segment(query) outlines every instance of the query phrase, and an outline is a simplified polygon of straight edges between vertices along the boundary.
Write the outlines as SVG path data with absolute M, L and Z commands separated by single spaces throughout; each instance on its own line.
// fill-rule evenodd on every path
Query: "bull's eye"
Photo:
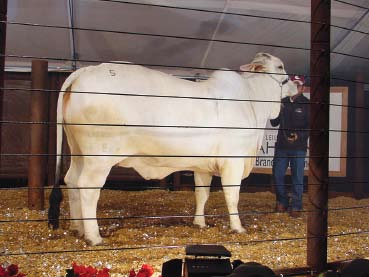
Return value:
M 277 67 L 279 68 L 277 69 L 283 70 L 283 66 L 281 65 Z

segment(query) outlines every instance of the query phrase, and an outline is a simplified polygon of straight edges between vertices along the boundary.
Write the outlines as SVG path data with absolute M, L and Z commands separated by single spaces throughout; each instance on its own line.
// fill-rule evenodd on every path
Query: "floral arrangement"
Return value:
M 109 269 L 107 268 L 98 269 L 92 266 L 88 266 L 80 265 L 74 262 L 71 269 L 66 270 L 66 277 L 109 277 Z M 8 265 L 0 265 L 0 277 L 26 277 L 27 275 L 20 272 L 19 271 L 18 265 L 12 264 Z M 143 264 L 140 270 L 136 273 L 134 269 L 131 269 L 129 273 L 129 277 L 152 277 L 154 270 L 151 266 L 147 264 Z
M 153 275 L 154 271 L 152 267 L 151 266 L 147 264 L 143 264 L 140 270 L 137 273 L 133 270 L 135 269 L 131 269 L 129 273 L 129 277 L 151 277 Z
M 72 265 L 72 269 L 67 269 L 66 272 L 67 272 L 66 277 L 109 277 L 109 270 L 108 268 L 104 268 L 100 270 L 96 269 L 95 267 L 89 266 L 78 265 L 74 262 Z
M 26 275 L 20 272 L 19 271 L 18 265 L 14 264 L 11 264 L 7 266 L 1 265 L 0 268 L 0 277 L 25 277 Z

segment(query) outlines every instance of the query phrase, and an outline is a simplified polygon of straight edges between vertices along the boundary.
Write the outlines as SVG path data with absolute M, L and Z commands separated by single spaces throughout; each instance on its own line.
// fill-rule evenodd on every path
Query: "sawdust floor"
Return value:
M 144 262 L 154 266 L 156 276 L 160 274 L 162 263 L 172 258 L 184 258 L 184 246 L 191 244 L 222 244 L 232 253 L 232 260 L 255 261 L 268 266 L 274 270 L 306 266 L 306 224 L 307 212 L 302 213 L 302 218 L 294 219 L 285 214 L 274 213 L 275 197 L 271 192 L 240 193 L 239 210 L 242 222 L 246 229 L 245 234 L 235 234 L 230 230 L 223 192 L 212 192 L 206 208 L 206 214 L 218 216 L 207 217 L 208 228 L 200 229 L 192 225 L 194 209 L 194 193 L 187 191 L 148 190 L 139 192 L 102 190 L 98 207 L 98 214 L 99 220 L 102 233 L 106 235 L 103 246 L 91 247 L 68 231 L 69 220 L 61 221 L 62 228 L 57 231 L 49 231 L 46 220 L 47 216 L 46 211 L 31 211 L 27 209 L 27 190 L 1 190 L 0 197 L 0 263 L 14 263 L 19 265 L 21 271 L 29 276 L 65 276 L 65 271 L 74 261 L 80 264 L 95 266 L 99 268 L 105 266 L 110 268 L 111 276 L 126 276 L 131 268 L 138 270 Z M 329 200 L 329 211 L 328 261 L 333 261 L 369 257 L 369 199 L 357 200 L 347 197 L 337 197 Z M 69 219 L 69 209 L 65 190 L 61 213 L 63 219 Z M 304 195 L 304 207 L 307 207 L 307 195 Z M 350 207 L 354 209 L 335 209 Z M 160 218 L 146 218 L 152 216 Z

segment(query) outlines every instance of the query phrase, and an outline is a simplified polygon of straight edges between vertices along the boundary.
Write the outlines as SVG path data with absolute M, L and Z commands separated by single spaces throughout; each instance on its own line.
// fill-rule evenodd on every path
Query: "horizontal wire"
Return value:
M 282 103 L 281 99 L 277 101 L 271 100 L 249 99 L 225 98 L 208 97 L 186 96 L 166 95 L 150 94 L 128 93 L 101 92 L 95 91 L 86 91 L 64 90 L 52 89 L 30 88 L 26 88 L 4 87 L 0 87 L 0 90 L 9 91 L 22 91 L 34 92 L 38 91 L 40 92 L 57 93 L 61 92 L 65 93 L 78 94 L 106 95 L 111 96 L 121 96 L 138 97 L 161 98 L 185 99 L 196 100 L 222 101 L 239 102 L 245 102 L 268 103 Z M 298 103 L 304 105 L 326 105 L 335 107 L 350 108 L 369 110 L 369 106 L 361 106 L 338 104 L 322 102 L 314 102 L 310 101 L 306 103 Z
M 0 90 L 9 91 L 23 91 L 34 92 L 38 91 L 40 92 L 57 93 L 61 92 L 75 94 L 88 94 L 97 95 L 120 96 L 138 97 L 161 98 L 179 99 L 200 100 L 219 101 L 242 102 L 270 103 L 282 103 L 282 101 L 253 99 L 223 98 L 209 97 L 187 96 L 165 95 L 151 94 L 129 93 L 102 92 L 94 91 L 86 91 L 64 90 L 52 89 L 30 88 L 26 88 L 4 87 L 0 87 Z M 307 105 L 315 104 L 318 105 L 325 105 L 341 107 L 356 108 L 369 109 L 369 107 L 361 106 L 355 107 L 357 106 L 352 106 L 340 104 L 328 104 L 324 102 L 309 102 L 307 103 L 300 103 L 298 104 Z
M 88 94 L 97 95 L 120 96 L 138 97 L 161 98 L 186 99 L 195 100 L 223 101 L 238 102 L 245 102 L 268 103 L 282 103 L 281 99 L 277 101 L 271 100 L 248 99 L 226 98 L 207 97 L 187 96 L 166 95 L 150 94 L 128 93 L 101 92 L 93 91 L 80 91 L 64 90 L 52 89 L 30 88 L 26 88 L 4 87 L 0 87 L 0 90 L 7 91 L 23 91 L 34 92 L 38 91 L 40 92 L 57 93 L 61 92 L 75 94 Z M 363 106 L 356 106 L 350 105 L 336 104 L 321 102 L 313 102 L 309 101 L 308 103 L 298 103 L 304 105 L 313 105 L 311 104 L 320 105 L 325 105 L 339 107 L 348 108 L 369 109 L 369 107 Z
M 205 67 L 185 66 L 172 65 L 154 64 L 125 62 L 123 61 L 109 61 L 101 60 L 81 59 L 59 58 L 54 57 L 40 56 L 21 55 L 9 54 L 1 54 L 0 52 L 0 57 L 14 58 L 31 59 L 49 60 L 60 61 L 80 62 L 95 63 L 119 64 L 132 65 L 137 65 L 151 67 L 177 68 L 186 69 L 208 70 L 213 71 L 229 71 L 242 73 L 245 72 L 253 73 L 266 74 L 285 75 L 280 73 L 262 72 L 257 72 L 238 70 L 234 69 L 216 68 Z M 348 79 L 337 77 L 332 76 L 330 79 L 354 83 L 358 83 L 366 85 L 369 83 L 365 81 L 360 81 Z M 313 77 L 320 77 L 317 75 L 307 75 Z M 369 58 L 364 57 L 367 59 Z
M 277 73 L 255 72 L 232 69 L 218 68 L 205 67 L 185 66 L 156 64 L 138 63 L 133 63 L 129 62 L 129 63 L 122 61 L 109 61 L 101 60 L 81 59 L 61 58 L 42 56 L 19 55 L 11 54 L 4 54 L 0 53 L 0 57 L 12 58 L 31 59 L 49 60 L 60 61 L 78 62 L 97 63 L 117 64 L 134 65 L 138 65 L 150 67 L 176 68 L 187 69 L 207 70 L 214 71 L 229 71 L 243 73 L 241 72 L 246 72 L 262 74 L 268 74 L 283 75 L 285 74 Z M 366 85 L 369 84 L 368 82 L 353 80 L 337 77 L 332 76 L 330 79 L 348 82 L 354 83 L 358 83 Z M 308 75 L 310 78 L 315 77 L 320 77 L 320 75 Z
M 110 127 L 116 127 L 139 128 L 171 128 L 194 129 L 214 129 L 237 130 L 293 130 L 290 128 L 281 128 L 277 129 L 272 127 L 268 128 L 269 127 L 252 127 L 230 126 L 207 126 L 185 125 L 161 125 L 139 124 L 119 124 L 97 123 L 72 123 L 59 122 L 37 121 L 20 121 L 0 120 L 0 124 L 8 124 L 13 125 L 17 124 L 22 125 L 49 125 L 78 126 L 87 126 Z M 292 129 L 295 131 L 315 132 L 322 133 L 326 132 L 319 129 L 311 129 L 308 128 L 304 129 Z M 342 130 L 327 130 L 327 132 L 341 132 L 345 133 L 352 131 Z M 361 133 L 365 131 L 359 131 Z
M 122 4 L 128 4 L 144 6 L 163 8 L 174 9 L 178 10 L 195 11 L 209 13 L 227 15 L 236 16 L 247 17 L 265 19 L 277 20 L 290 22 L 301 23 L 311 23 L 311 21 L 301 20 L 283 18 L 275 17 L 264 16 L 249 14 L 230 12 L 211 10 L 195 8 L 182 7 L 176 6 L 171 6 L 154 4 L 144 3 L 140 3 L 127 1 L 113 0 L 99 0 L 97 1 L 104 2 L 110 2 Z
M 348 31 L 357 33 L 367 35 L 369 35 L 369 32 L 362 31 L 358 30 L 345 27 L 331 24 L 330 26 L 335 28 L 342 29 Z
M 50 220 L 71 221 L 82 221 L 101 220 L 99 221 L 108 220 L 120 220 L 143 219 L 162 220 L 168 219 L 189 218 L 200 217 L 215 218 L 228 217 L 233 215 L 242 216 L 259 215 L 278 214 L 281 212 L 274 211 L 247 211 L 235 213 L 206 214 L 197 215 L 191 214 L 193 215 L 168 215 L 146 216 L 140 215 L 108 217 L 81 218 L 71 218 L 67 217 L 56 219 L 50 219 Z M 0 224 L 7 223 L 21 223 L 44 222 L 48 222 L 49 219 L 11 219 L 7 220 L 1 219 Z M 364 209 L 368 209 L 369 206 L 354 206 L 350 207 L 344 207 L 328 208 L 324 210 L 328 212 L 335 212 L 353 210 Z M 300 210 L 299 213 L 305 213 L 305 214 L 314 212 L 314 210 Z
M 213 71 L 219 71 L 244 73 L 245 72 L 258 74 L 277 75 L 289 75 L 287 74 L 272 72 L 263 72 L 247 71 L 235 69 L 220 68 L 208 67 L 182 66 L 174 65 L 152 64 L 142 63 L 135 63 L 123 61 L 111 61 L 101 60 L 81 59 L 61 58 L 42 56 L 21 55 L 11 54 L 4 54 L 0 53 L 0 57 L 11 58 L 32 59 L 47 60 L 62 61 L 79 62 L 96 63 L 117 64 L 132 65 L 137 65 L 149 67 L 177 68 L 186 69 L 208 70 Z
M 33 27 L 53 28 L 62 29 L 71 29 L 79 31 L 88 31 L 108 33 L 121 34 L 141 36 L 163 37 L 165 38 L 180 39 L 202 41 L 211 42 L 215 42 L 231 44 L 247 45 L 258 46 L 265 46 L 275 48 L 279 48 L 296 50 L 300 50 L 314 52 L 321 52 L 321 50 L 301 47 L 281 45 L 271 44 L 255 43 L 251 42 L 237 41 L 224 40 L 203 38 L 184 36 L 167 35 L 159 34 L 142 33 L 138 32 L 120 31 L 116 31 L 104 29 L 98 29 L 77 27 L 73 27 L 53 25 L 41 24 L 20 22 L 2 21 L 0 19 L 0 22 L 9 24 L 13 25 L 17 25 Z M 341 52 L 332 51 L 329 53 L 333 54 L 347 56 L 353 58 L 369 60 L 369 57 L 362 56 L 345 53 Z
M 330 79 L 333 80 L 348 82 L 353 83 L 367 85 L 369 85 L 369 82 L 365 81 L 361 81 L 348 79 L 339 77 L 331 76 Z
M 237 16 L 255 18 L 275 20 L 290 22 L 300 23 L 313 24 L 325 24 L 325 22 L 317 22 L 306 20 L 300 20 L 284 18 L 257 15 L 240 13 L 220 11 L 203 9 L 195 8 L 172 6 L 144 3 L 140 3 L 127 1 L 109 0 L 97 0 L 103 2 L 110 2 L 122 4 L 127 4 L 145 6 L 171 9 L 182 10 L 195 11 L 209 13 L 225 15 Z M 343 29 L 348 31 L 355 32 L 367 35 L 369 35 L 369 33 L 354 29 L 336 25 L 330 24 L 331 27 Z M 363 8 L 365 7 L 357 6 Z M 349 4 L 344 2 L 342 3 Z
M 61 186 L 60 189 L 63 190 L 87 190 L 91 189 L 112 190 L 119 190 L 124 191 L 133 189 L 148 190 L 166 190 L 170 191 L 174 184 L 170 182 L 165 186 L 146 185 L 136 184 L 124 184 L 118 185 L 108 184 L 105 186 L 99 186 L 77 187 Z M 184 188 L 213 188 L 236 187 L 240 187 L 265 188 L 272 188 L 280 186 L 273 183 L 260 183 L 258 184 L 247 184 L 225 185 L 218 185 L 214 184 L 206 185 L 185 184 L 181 184 L 177 187 Z M 0 187 L 0 191 L 27 190 L 51 190 L 54 188 L 50 186 L 35 186 L 31 187 L 25 186 L 23 187 Z M 324 184 L 329 186 L 334 185 L 341 185 L 364 184 L 368 184 L 369 181 L 356 181 L 334 182 L 329 181 Z M 318 183 L 313 183 L 305 182 L 301 184 L 283 184 L 287 187 L 298 186 L 321 186 L 322 184 Z M 193 177 L 193 174 L 188 174 L 184 173 L 186 174 L 182 174 L 183 177 Z
M 159 34 L 145 33 L 138 32 L 120 31 L 116 31 L 105 29 L 99 29 L 79 27 L 74 27 L 55 25 L 32 23 L 0 20 L 1 23 L 5 23 L 11 25 L 15 25 L 33 27 L 51 28 L 62 29 L 70 29 L 80 31 L 89 31 L 107 33 L 121 34 L 141 36 L 148 36 L 169 38 L 176 39 L 194 40 L 199 41 L 215 42 L 231 44 L 247 45 L 258 46 L 266 46 L 268 47 L 279 48 L 297 50 L 301 50 L 313 52 L 321 52 L 321 50 L 312 49 L 310 48 L 291 46 L 272 44 L 254 43 L 252 42 L 236 41 L 202 38 L 197 37 L 181 36 Z M 356 58 L 369 60 L 369 57 L 362 56 L 356 55 L 340 52 L 332 51 L 331 54 L 335 54 L 340 55 Z M 369 35 L 369 33 L 352 29 L 351 29 L 336 25 L 331 25 L 331 27 L 339 28 L 345 30 L 359 33 Z
M 77 253 L 95 252 L 114 251 L 127 251 L 136 250 L 157 249 L 171 249 L 184 248 L 187 246 L 179 246 L 155 245 L 151 245 L 149 246 L 141 246 L 133 247 L 135 246 L 127 247 L 121 247 L 107 248 L 103 248 L 85 249 L 87 248 L 76 250 L 67 250 L 45 251 L 34 252 L 12 253 L 1 253 L 0 256 L 22 256 L 27 255 L 25 256 L 36 255 L 56 254 Z
M 356 4 L 352 4 L 352 3 L 341 0 L 332 0 L 334 1 L 345 4 L 347 5 L 356 7 L 361 8 L 367 10 L 369 9 L 368 7 L 366 7 Z
M 168 38 L 175 39 L 194 40 L 198 41 L 215 42 L 231 44 L 247 45 L 258 46 L 264 46 L 276 48 L 291 49 L 296 50 L 313 51 L 320 52 L 320 50 L 312 50 L 308 48 L 282 45 L 270 44 L 254 43 L 250 42 L 236 41 L 203 38 L 184 36 L 171 35 L 157 34 L 136 32 L 122 31 L 116 31 L 105 29 L 98 29 L 78 27 L 74 27 L 55 25 L 41 24 L 21 22 L 9 21 L 0 20 L 0 23 L 4 23 L 14 25 L 18 25 L 32 27 L 38 27 L 60 29 L 71 29 L 79 31 L 88 31 L 108 33 L 121 34 L 140 36 L 147 36 Z
M 127 93 L 102 92 L 94 91 L 80 91 L 70 90 L 72 91 L 67 90 L 63 91 L 64 90 L 51 89 L 29 88 L 24 88 L 0 87 L 0 89 L 4 90 L 17 91 L 28 91 L 32 92 L 36 91 L 45 92 L 57 93 L 61 92 L 75 94 L 88 94 L 97 95 L 120 96 L 140 97 L 159 98 L 168 98 L 179 99 L 200 100 L 219 101 L 242 102 L 249 102 L 272 103 L 281 103 L 280 99 L 279 101 L 270 100 L 261 100 L 229 98 L 204 97 L 192 96 L 185 96 L 167 95 L 149 94 Z M 317 102 L 311 102 L 317 104 L 321 104 L 323 103 Z M 300 104 L 305 104 L 304 102 Z
M 293 129 L 289 128 L 260 127 L 252 127 L 230 126 L 207 126 L 185 125 L 162 125 L 140 124 L 120 124 L 98 123 L 76 123 L 72 122 L 68 123 L 64 122 L 35 121 L 18 121 L 4 120 L 0 120 L 0 124 L 21 125 L 47 125 L 52 126 L 56 125 L 71 126 L 87 126 L 110 127 L 115 127 L 138 128 L 168 128 L 191 129 L 213 129 L 236 130 L 272 130 L 279 131 L 277 130 L 286 131 L 295 131 L 315 133 L 333 133 L 364 134 L 368 134 L 369 131 L 365 131 L 329 129 L 327 130 L 304 128 L 300 129 L 296 128 Z
M 356 55 L 345 53 L 333 51 L 329 52 L 332 54 L 335 54 L 349 57 L 353 58 L 362 59 L 369 60 L 369 57 L 367 57 Z
M 303 20 L 283 18 L 278 17 L 264 16 L 249 14 L 230 12 L 211 10 L 202 9 L 196 8 L 190 8 L 174 6 L 160 5 L 155 4 L 141 3 L 125 1 L 100 0 L 97 0 L 103 2 L 113 2 L 122 4 L 126 4 L 155 7 L 181 10 L 193 11 L 209 13 L 225 15 L 237 16 L 262 19 L 275 20 L 289 22 L 297 23 L 314 24 L 325 24 L 325 22 L 314 22 L 307 20 Z M 336 28 L 346 30 L 351 32 L 355 32 L 367 35 L 369 35 L 369 33 L 362 31 L 337 25 L 332 24 L 329 26 Z M 4 21 L 3 23 L 13 24 L 22 23 L 18 25 L 21 25 L 25 22 L 8 22 Z M 27 24 L 35 24 L 32 26 L 39 26 L 34 23 L 24 23 Z M 71 29 L 75 27 L 69 27 L 65 26 L 65 28 Z M 46 27 L 53 27 L 51 24 Z M 95 29 L 97 31 L 99 30 Z
M 206 126 L 184 125 L 161 125 L 139 124 L 119 124 L 97 123 L 67 123 L 43 121 L 20 121 L 0 120 L 0 124 L 21 125 L 47 125 L 52 126 L 56 125 L 71 126 L 87 126 L 110 127 L 114 127 L 137 128 L 167 128 L 190 129 L 212 129 L 235 130 L 268 130 L 295 131 L 315 133 L 337 133 L 360 134 L 368 134 L 369 131 L 344 130 L 330 129 L 326 130 L 305 128 L 305 129 L 278 128 L 268 127 L 251 127 L 229 126 Z
M 180 39 L 194 40 L 203 41 L 207 41 L 237 44 L 244 44 L 258 46 L 266 46 L 270 47 L 290 49 L 310 51 L 321 51 L 307 48 L 278 45 L 254 43 L 235 41 L 222 40 L 201 38 L 194 37 L 180 36 L 169 35 L 157 34 L 153 34 L 136 32 L 120 31 L 116 31 L 104 29 L 83 28 L 79 27 L 62 26 L 56 25 L 40 24 L 23 22 L 7 21 L 2 20 L 0 22 L 8 24 L 27 26 L 36 27 L 55 28 L 64 29 L 70 29 L 84 31 L 93 31 L 100 32 L 113 33 L 133 35 L 150 36 L 171 38 Z M 369 60 L 369 57 L 365 57 L 346 53 L 338 52 L 332 52 L 330 53 L 356 58 L 364 59 Z M 331 25 L 332 27 L 339 28 L 350 31 L 364 34 L 368 35 L 368 33 L 335 25 Z M 177 7 L 165 6 L 163 5 L 160 7 L 173 8 L 179 8 Z M 269 18 L 274 19 L 289 21 L 281 18 Z M 199 11 L 216 12 L 214 11 L 202 10 L 200 8 Z M 123 2 L 129 4 L 139 4 L 137 3 Z M 323 24 L 320 22 L 312 22 L 310 23 Z M 223 12 L 218 12 L 216 13 L 228 14 Z M 231 14 L 236 15 L 235 13 L 228 13 Z M 249 16 L 248 14 L 243 16 Z M 294 19 L 290 21 L 295 21 Z M 303 23 L 308 23 L 307 21 Z M 238 15 L 242 14 L 237 14 Z
M 2 253 L 1 256 L 24 256 L 37 255 L 56 254 L 75 253 L 92 252 L 115 251 L 127 251 L 136 250 L 159 249 L 173 249 L 184 248 L 188 245 L 151 245 L 149 246 L 123 247 L 113 248 L 98 248 L 90 249 L 66 250 L 44 251 L 33 252 L 11 253 Z M 270 243 L 283 242 L 303 240 L 309 239 L 320 238 L 329 238 L 345 236 L 351 236 L 368 234 L 369 230 L 364 230 L 357 232 L 347 232 L 335 234 L 327 234 L 327 236 L 305 236 L 301 237 L 281 238 L 266 239 L 243 241 L 235 241 L 217 242 L 217 244 L 222 245 L 243 245 L 241 246 L 260 243 Z
M 275 158 L 273 157 L 282 158 L 301 158 L 301 155 L 292 156 L 294 155 L 280 155 L 276 156 L 272 155 L 265 155 L 261 156 L 257 155 L 181 155 L 159 154 L 70 154 L 64 153 L 60 154 L 40 153 L 0 153 L 0 156 L 9 157 L 45 157 L 54 157 L 58 156 L 65 157 L 126 157 L 149 158 L 234 158 L 238 159 L 251 158 Z M 305 158 L 320 158 L 339 159 L 343 158 L 358 159 L 365 159 L 369 158 L 369 156 L 330 156 L 326 157 L 325 155 L 306 155 Z
M 126 184 L 116 185 L 108 184 L 104 186 L 73 187 L 65 186 L 57 187 L 63 190 L 88 190 L 92 189 L 128 191 L 134 190 L 159 190 L 172 191 L 172 187 L 174 184 L 170 182 L 165 186 L 146 185 L 134 184 Z M 219 190 L 226 187 L 247 187 L 256 188 L 274 188 L 280 185 L 270 183 L 250 184 L 224 185 L 220 184 L 202 185 L 197 185 L 193 184 L 181 184 L 177 187 L 182 188 L 194 188 L 192 189 L 201 188 L 219 188 Z M 35 186 L 31 187 L 26 186 L 22 187 L 0 187 L 0 191 L 4 191 L 41 190 L 52 190 L 54 187 L 46 186 Z M 335 185 L 341 185 L 364 184 L 368 184 L 368 181 L 350 181 L 346 182 L 329 182 L 323 183 L 328 186 Z M 323 184 L 315 183 L 307 183 L 300 184 L 284 184 L 285 187 L 300 186 L 320 186 Z M 185 174 L 181 176 L 187 177 L 191 177 L 194 175 L 185 175 Z

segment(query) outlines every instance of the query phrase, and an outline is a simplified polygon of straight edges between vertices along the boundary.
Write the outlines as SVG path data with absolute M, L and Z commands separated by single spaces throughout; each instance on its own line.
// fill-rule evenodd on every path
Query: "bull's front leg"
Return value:
M 206 223 L 204 213 L 205 205 L 209 197 L 210 192 L 210 188 L 212 177 L 213 176 L 207 173 L 201 173 L 195 172 L 194 175 L 195 185 L 195 189 L 196 209 L 193 224 L 197 225 L 201 228 L 202 228 L 206 227 Z
M 230 216 L 230 226 L 232 230 L 238 233 L 246 232 L 242 225 L 239 217 L 238 210 L 239 194 L 244 168 L 244 163 L 240 160 L 232 160 L 230 161 L 226 161 L 222 168 L 221 175 L 221 180 L 227 206 Z

